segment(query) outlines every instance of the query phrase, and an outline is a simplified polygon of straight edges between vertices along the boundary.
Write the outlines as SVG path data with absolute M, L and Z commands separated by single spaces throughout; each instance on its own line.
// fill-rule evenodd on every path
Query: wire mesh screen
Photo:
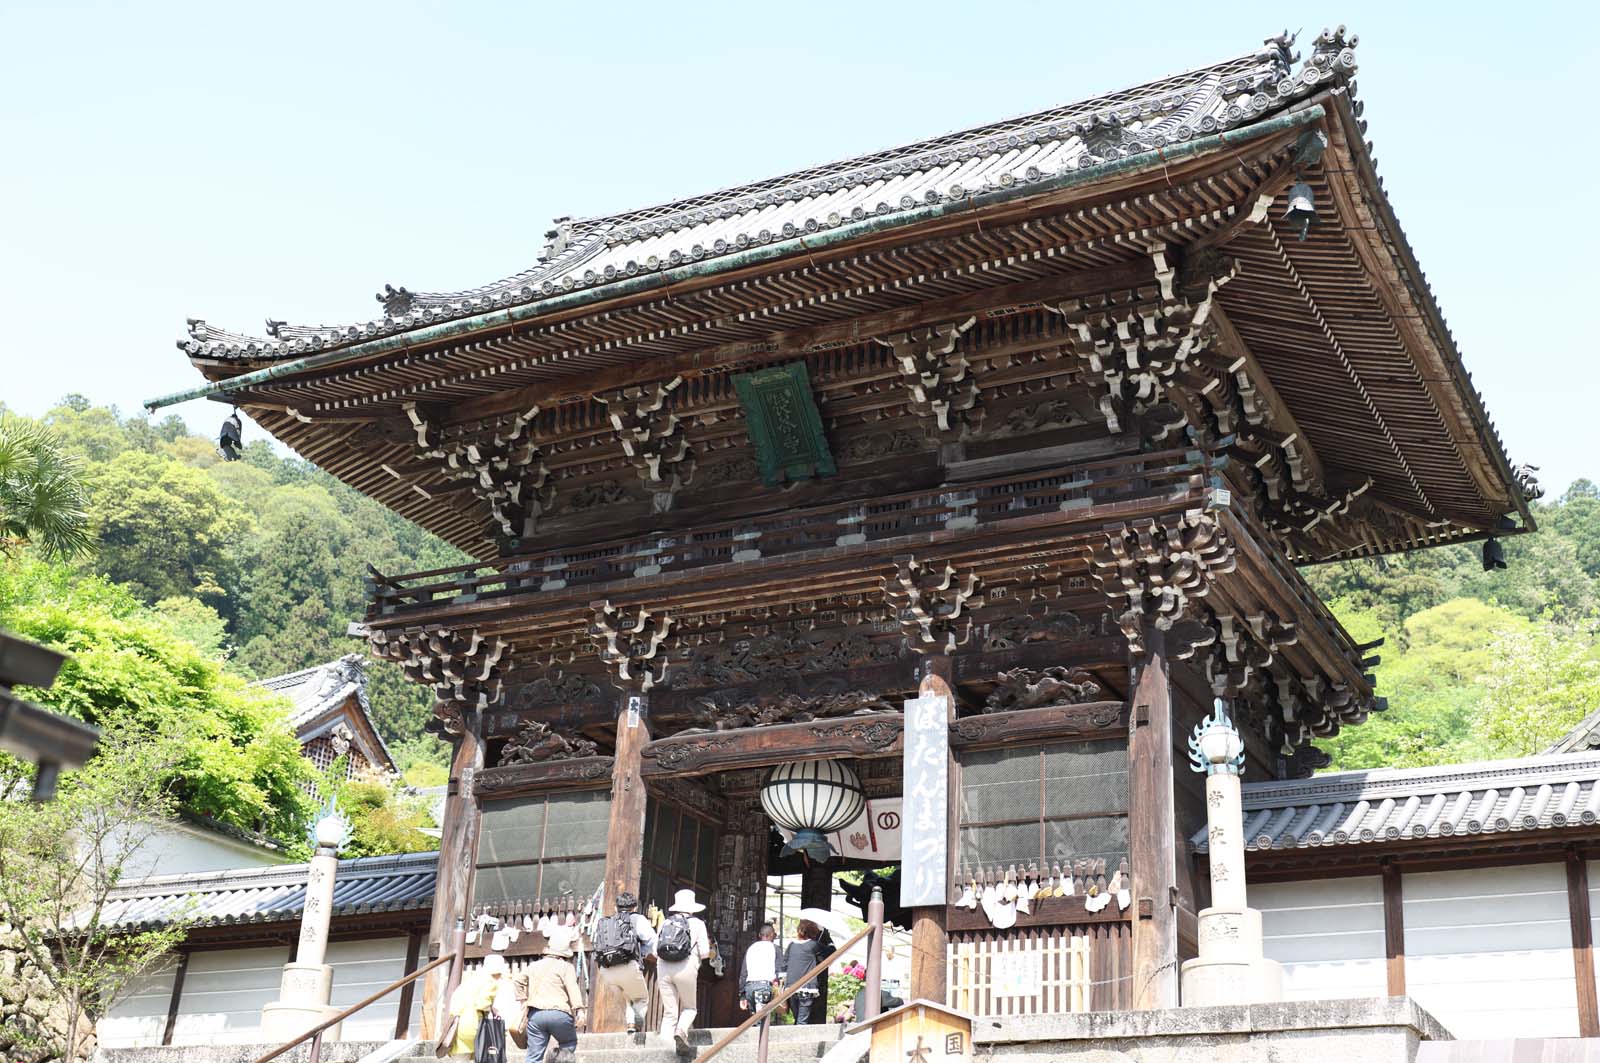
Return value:
M 1113 866 L 1127 851 L 1127 819 L 1128 797 L 1126 744 L 1119 739 L 966 752 L 962 757 L 958 865 L 973 868 L 1094 858 L 1106 858 Z
M 484 802 L 474 889 L 474 904 L 491 904 L 561 896 L 588 897 L 603 881 L 610 800 L 608 789 L 527 796 Z

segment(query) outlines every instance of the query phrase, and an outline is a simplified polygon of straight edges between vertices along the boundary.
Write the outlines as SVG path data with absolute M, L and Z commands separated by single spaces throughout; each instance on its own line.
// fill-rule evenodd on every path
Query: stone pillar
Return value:
M 294 1039 L 339 1011 L 330 1005 L 333 970 L 324 962 L 328 937 L 338 859 L 337 852 L 346 835 L 343 820 L 333 816 L 326 816 L 316 824 L 316 847 L 310 863 L 296 960 L 285 965 L 278 1000 L 263 1005 L 262 1036 L 267 1043 L 281 1044 Z M 324 1033 L 324 1040 L 338 1040 L 339 1026 L 333 1026 Z
M 1215 714 L 1200 723 L 1189 743 L 1192 767 L 1206 773 L 1208 841 L 1212 904 L 1198 914 L 1198 957 L 1182 964 L 1182 1002 L 1185 1007 L 1268 1002 L 1282 1000 L 1282 970 L 1278 962 L 1264 958 L 1261 913 L 1247 906 L 1244 861 L 1244 846 L 1240 776 L 1243 770 L 1244 744 L 1228 716 L 1225 701 L 1216 699 Z

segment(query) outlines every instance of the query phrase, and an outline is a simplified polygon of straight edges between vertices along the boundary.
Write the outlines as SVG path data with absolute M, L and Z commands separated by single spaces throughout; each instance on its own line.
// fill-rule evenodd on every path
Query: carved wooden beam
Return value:
M 1117 620 L 1134 653 L 1143 653 L 1142 631 L 1147 623 L 1171 632 L 1181 621 L 1192 620 L 1191 604 L 1205 595 L 1216 576 L 1234 570 L 1234 547 L 1214 515 L 1198 509 L 1176 517 L 1154 518 L 1108 529 L 1104 537 L 1090 546 L 1091 574 L 1108 597 L 1125 603 Z M 1175 656 L 1181 656 L 1188 650 L 1172 647 Z
M 667 409 L 668 396 L 683 382 L 680 375 L 668 380 L 623 387 L 595 397 L 607 406 L 607 414 L 627 459 L 649 490 L 670 495 L 693 478 L 695 459 L 679 416 Z
M 546 722 L 535 720 L 526 723 L 507 743 L 500 753 L 497 766 L 594 757 L 598 750 L 595 742 L 580 736 L 571 736 L 556 732 Z
M 968 317 L 961 321 L 930 326 L 892 335 L 876 341 L 891 348 L 913 408 L 920 415 L 932 422 L 931 427 L 937 435 L 961 439 L 981 426 L 984 415 L 979 387 L 965 354 L 959 350 L 960 337 L 977 321 L 976 317 Z
M 1101 684 L 1085 669 L 1053 666 L 1042 669 L 1015 668 L 1000 673 L 982 708 L 983 713 L 1009 713 L 1043 707 L 1080 704 L 1097 700 L 1103 692 Z
M 906 650 L 916 653 L 950 654 L 971 637 L 972 621 L 967 611 L 983 606 L 979 577 L 974 573 L 959 574 L 954 564 L 922 563 L 910 554 L 895 558 L 896 572 L 884 580 L 883 591 L 887 605 L 901 627 Z
M 435 711 L 446 733 L 460 733 L 466 712 L 480 713 L 500 702 L 503 694 L 502 678 L 511 661 L 512 646 L 497 637 L 483 637 L 474 630 L 455 630 L 441 626 L 393 633 L 375 629 L 368 636 L 373 655 L 399 664 L 409 680 L 432 687 L 437 700 Z
M 415 402 L 405 402 L 402 407 L 415 432 L 414 449 L 420 457 L 435 462 L 447 480 L 467 482 L 473 495 L 488 503 L 502 536 L 517 537 L 533 533 L 540 515 L 550 508 L 554 498 L 554 486 L 530 428 L 539 408 L 536 404 L 513 416 L 494 419 L 488 428 L 473 433 L 461 427 L 444 429 L 421 411 Z
M 969 716 L 958 718 L 951 726 L 951 744 L 961 748 L 966 748 L 1001 742 L 1020 744 L 1051 739 L 1081 739 L 1118 736 L 1125 733 L 1127 724 L 1126 703 L 1119 701 L 1095 701 L 1078 704 L 1064 704 Z
M 651 742 L 643 749 L 643 773 L 646 777 L 673 775 L 689 776 L 803 760 L 814 760 L 841 757 L 870 758 L 896 756 L 902 751 L 903 715 L 896 712 L 875 712 L 837 719 L 670 737 Z
M 593 603 L 591 634 L 600 644 L 599 654 L 602 660 L 615 675 L 614 685 L 625 692 L 643 693 L 662 682 L 668 670 L 669 658 L 664 646 L 672 630 L 673 620 L 669 614 L 639 608 L 631 613 L 615 608 L 607 601 Z
M 481 770 L 476 773 L 475 792 L 482 799 L 498 799 L 541 790 L 572 789 L 586 783 L 602 786 L 609 785 L 613 770 L 613 758 L 605 755 L 581 758 L 506 765 Z

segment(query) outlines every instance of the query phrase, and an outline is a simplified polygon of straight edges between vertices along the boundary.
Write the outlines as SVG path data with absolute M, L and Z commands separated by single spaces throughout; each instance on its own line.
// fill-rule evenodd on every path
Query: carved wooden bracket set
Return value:
M 509 666 L 513 646 L 496 637 L 485 638 L 472 630 L 459 631 L 441 627 L 393 633 L 375 629 L 368 638 L 373 656 L 399 664 L 409 680 L 431 687 L 437 700 L 436 715 L 447 733 L 461 733 L 465 712 L 479 713 L 501 701 L 503 676 Z
M 469 434 L 461 429 L 443 430 L 419 410 L 416 403 L 408 402 L 402 406 L 415 431 L 415 450 L 420 457 L 437 461 L 441 471 L 448 479 L 469 481 L 472 494 L 489 504 L 493 520 L 504 537 L 516 537 L 532 532 L 541 513 L 549 509 L 554 499 L 554 488 L 540 450 L 532 438 L 531 425 L 539 410 L 536 405 L 510 418 L 497 420 L 489 431 Z

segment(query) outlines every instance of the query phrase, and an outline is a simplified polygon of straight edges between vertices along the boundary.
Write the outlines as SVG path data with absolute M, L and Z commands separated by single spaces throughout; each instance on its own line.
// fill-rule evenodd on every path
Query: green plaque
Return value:
M 811 393 L 807 371 L 803 361 L 733 376 L 736 392 L 745 413 L 747 433 L 755 449 L 763 482 L 768 486 L 778 486 L 785 478 L 795 480 L 834 474 L 836 469 L 824 435 L 820 415 Z

